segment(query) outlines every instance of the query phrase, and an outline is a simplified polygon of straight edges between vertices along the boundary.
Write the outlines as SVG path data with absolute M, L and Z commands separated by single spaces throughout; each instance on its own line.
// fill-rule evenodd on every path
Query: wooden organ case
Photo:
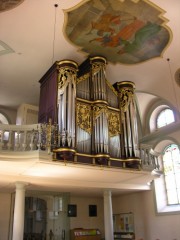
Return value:
M 105 72 L 107 63 L 104 57 L 97 56 L 95 57 L 90 57 L 79 66 L 74 61 L 68 60 L 63 60 L 55 63 L 40 81 L 41 87 L 40 99 L 39 122 L 47 121 L 49 118 L 55 126 L 54 141 L 55 143 L 52 148 L 54 160 L 63 161 L 70 161 L 88 164 L 94 164 L 118 167 L 122 167 L 139 168 L 141 162 L 139 158 L 137 120 L 136 107 L 134 95 L 134 90 L 135 86 L 133 82 L 128 81 L 118 82 L 112 86 L 107 80 Z

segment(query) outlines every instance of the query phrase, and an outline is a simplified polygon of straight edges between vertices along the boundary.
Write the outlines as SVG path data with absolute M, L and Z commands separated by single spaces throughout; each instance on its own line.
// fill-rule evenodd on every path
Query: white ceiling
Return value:
M 64 18 L 66 10 L 73 7 L 82 1 L 76 0 L 25 0 L 16 7 L 9 10 L 0 12 L 0 107 L 17 109 L 20 104 L 24 103 L 38 105 L 39 99 L 40 79 L 56 60 L 71 59 L 75 61 L 79 64 L 86 59 L 87 55 L 79 50 L 76 46 L 71 44 L 66 38 L 63 33 Z M 168 20 L 167 25 L 171 30 L 172 34 L 172 38 L 170 44 L 164 51 L 162 56 L 136 65 L 114 64 L 108 63 L 107 68 L 107 78 L 112 84 L 118 81 L 128 80 L 135 83 L 142 119 L 149 103 L 159 98 L 165 99 L 179 109 L 180 101 L 179 87 L 175 84 L 174 75 L 180 64 L 180 29 L 179 25 L 180 19 L 180 0 L 152 0 L 151 2 L 157 5 L 165 11 L 164 17 Z M 139 185 L 139 190 L 141 189 L 140 185 L 149 181 L 153 177 L 142 172 L 131 173 L 127 173 L 124 180 L 122 171 L 119 172 L 115 171 L 98 169 L 96 175 L 93 168 L 93 177 L 94 183 L 89 179 L 92 175 L 91 169 L 86 169 L 87 175 L 83 174 L 83 168 L 76 168 L 69 166 L 61 166 L 64 170 L 63 174 L 67 172 L 68 177 L 63 179 L 63 186 L 61 186 L 61 176 L 55 177 L 60 166 L 52 165 L 45 178 L 42 176 L 32 176 L 31 170 L 36 166 L 36 171 L 43 168 L 45 172 L 49 167 L 49 165 L 41 162 L 36 163 L 28 162 L 25 166 L 15 161 L 16 166 L 10 162 L 6 161 L 3 169 L 3 164 L 1 161 L 1 177 L 2 181 L 0 187 L 1 190 L 10 188 L 11 189 L 15 179 L 30 182 L 29 188 L 40 190 L 47 189 L 55 191 L 63 190 L 67 190 L 67 185 L 71 186 L 71 191 L 78 192 L 78 189 L 83 190 L 87 193 L 96 192 L 106 187 L 114 188 L 114 192 L 119 191 L 125 191 L 133 190 L 133 180 Z M 80 186 L 80 182 L 79 176 L 84 176 L 85 180 L 84 185 Z M 75 185 L 72 184 L 73 180 L 70 177 L 70 171 L 75 171 L 74 174 Z M 8 168 L 9 174 L 3 175 Z M 53 177 L 47 175 L 53 172 Z M 0 0 L 0 7 L 4 1 Z M 89 188 L 86 187 L 88 182 L 90 183 Z M 59 4 L 56 9 L 54 4 Z M 107 178 L 108 184 L 105 185 Z M 123 186 L 126 181 L 126 187 Z M 142 189 L 146 188 L 144 184 Z M 170 61 L 166 61 L 169 57 Z M 108 175 L 104 176 L 105 172 Z M 98 181 L 99 185 L 96 185 Z
M 79 51 L 77 47 L 69 42 L 64 35 L 63 32 L 65 13 L 68 9 L 73 7 L 82 1 L 76 0 L 37 0 L 25 0 L 16 7 L 0 13 L 0 97 L 0 105 L 12 108 L 16 108 L 23 103 L 38 105 L 39 97 L 39 85 L 38 81 L 56 60 L 71 59 L 79 63 L 86 59 L 87 55 Z M 114 64 L 109 63 L 107 67 L 107 79 L 113 83 L 118 81 L 127 80 L 135 82 L 137 91 L 145 92 L 162 97 L 175 104 L 179 103 L 179 90 L 176 84 L 172 85 L 172 80 L 176 71 L 179 67 L 180 59 L 179 48 L 180 50 L 180 27 L 179 29 L 180 16 L 179 12 L 180 6 L 180 0 L 154 0 L 150 2 L 155 4 L 165 11 L 164 18 L 168 19 L 167 26 L 172 30 L 172 41 L 163 53 L 163 56 L 152 59 L 146 62 L 134 65 Z M 4 50 L 9 47 L 10 48 L 6 54 Z M 59 4 L 56 9 L 54 4 Z M 4 1 L 0 0 L 0 6 Z M 166 61 L 169 57 L 170 62 Z
M 0 184 L 0 191 L 14 191 L 16 181 L 27 183 L 26 189 L 30 191 L 67 192 L 71 192 L 71 195 L 78 196 L 82 195 L 85 196 L 90 196 L 103 197 L 103 190 L 110 188 L 114 196 L 126 193 L 148 190 L 150 189 L 148 183 L 158 176 L 153 175 L 149 172 L 136 170 L 135 171 L 118 169 L 99 166 L 80 165 L 72 163 L 52 162 L 51 156 L 43 152 L 39 155 L 37 151 L 28 154 L 24 152 L 20 155 L 18 152 L 14 153 L 6 152 L 8 153 L 0 153 L 0 173 L 1 177 Z

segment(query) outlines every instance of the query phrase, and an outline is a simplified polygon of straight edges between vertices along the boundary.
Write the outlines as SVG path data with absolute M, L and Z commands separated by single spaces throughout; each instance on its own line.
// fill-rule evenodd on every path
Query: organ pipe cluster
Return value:
M 140 164 L 138 145 L 137 117 L 134 91 L 135 87 L 134 83 L 127 81 L 118 82 L 112 86 L 106 79 L 106 58 L 97 56 L 89 58 L 79 66 L 73 61 L 65 60 L 58 62 L 57 99 L 57 107 L 58 143 L 53 151 L 55 160 L 68 159 L 75 161 L 80 160 L 86 163 L 93 162 L 98 164 L 109 165 L 113 160 L 115 165 L 122 160 L 128 166 L 134 165 L 139 166 Z

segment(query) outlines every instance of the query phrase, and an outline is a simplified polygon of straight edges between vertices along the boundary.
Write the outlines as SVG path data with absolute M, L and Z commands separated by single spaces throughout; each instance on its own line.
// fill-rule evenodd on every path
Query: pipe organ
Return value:
M 51 75 L 55 76 L 56 82 L 53 86 L 52 91 L 54 92 L 53 99 L 55 99 L 56 103 L 53 102 L 54 110 L 48 116 L 51 120 L 53 125 L 51 135 L 51 140 L 54 143 L 52 148 L 54 160 L 63 161 L 70 161 L 88 164 L 94 164 L 118 167 L 126 167 L 139 168 L 141 162 L 139 158 L 138 140 L 137 119 L 136 107 L 134 95 L 135 86 L 133 82 L 127 81 L 114 83 L 113 87 L 106 79 L 106 58 L 97 56 L 95 57 L 90 57 L 79 66 L 74 61 L 68 60 L 63 60 L 55 63 L 51 70 L 53 74 L 47 74 L 40 80 L 42 93 L 44 91 L 42 87 L 44 82 L 51 82 Z M 47 116 L 44 120 L 42 116 L 46 116 L 45 110 L 40 108 L 39 119 L 40 122 L 47 121 Z M 47 98 L 39 100 L 42 103 L 51 102 L 51 99 L 48 100 L 49 95 L 44 94 Z

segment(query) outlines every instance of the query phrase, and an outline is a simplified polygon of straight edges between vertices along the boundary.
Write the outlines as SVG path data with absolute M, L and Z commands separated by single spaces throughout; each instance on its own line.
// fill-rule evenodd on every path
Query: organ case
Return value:
M 46 101 L 53 102 L 54 111 L 52 111 L 52 116 L 48 115 L 56 125 L 56 134 L 55 145 L 53 149 L 54 155 L 54 160 L 58 160 L 71 161 L 89 164 L 96 164 L 109 166 L 126 167 L 132 167 L 139 168 L 140 164 L 140 160 L 138 157 L 138 144 L 137 117 L 135 100 L 134 95 L 135 84 L 129 81 L 118 82 L 112 86 L 106 79 L 106 58 L 99 56 L 94 57 L 90 57 L 79 66 L 74 61 L 68 60 L 63 60 L 55 63 L 53 69 L 56 69 L 56 87 L 53 88 L 54 94 L 47 94 L 45 99 L 40 99 L 40 107 L 43 101 L 47 106 Z M 41 93 L 43 90 L 44 81 L 51 85 L 51 78 L 42 80 L 40 81 L 41 85 Z M 41 115 L 46 115 L 41 110 L 40 112 Z M 48 97 L 53 95 L 53 100 Z M 54 86 L 54 77 L 53 79 L 53 86 Z M 41 116 L 39 118 L 41 122 Z

